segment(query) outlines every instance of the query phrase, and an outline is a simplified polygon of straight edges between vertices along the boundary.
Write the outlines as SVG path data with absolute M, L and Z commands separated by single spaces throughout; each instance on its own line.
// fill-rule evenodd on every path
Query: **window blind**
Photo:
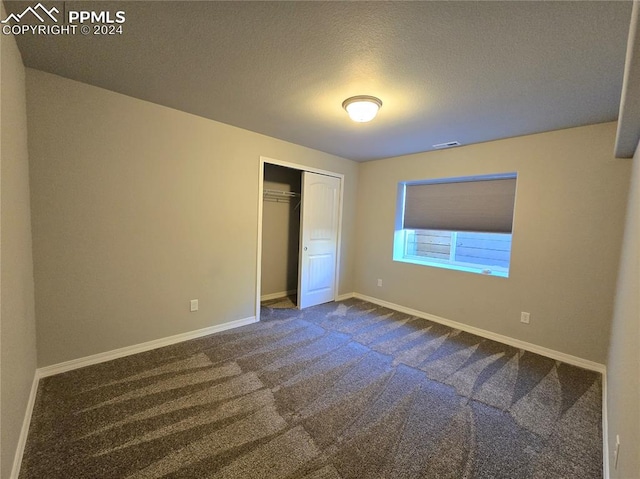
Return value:
M 493 179 L 454 180 L 450 182 L 441 181 L 428 183 L 406 185 L 404 218 L 403 227 L 407 229 L 421 229 L 455 231 L 498 233 L 512 233 L 516 185 L 516 175 L 505 178 Z

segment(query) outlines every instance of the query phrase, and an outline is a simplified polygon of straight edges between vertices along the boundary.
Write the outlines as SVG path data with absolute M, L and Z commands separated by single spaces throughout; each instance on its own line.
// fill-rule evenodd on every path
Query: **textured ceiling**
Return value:
M 183 2 L 67 2 L 65 8 L 126 11 L 123 36 L 50 36 L 22 35 L 17 38 L 26 66 L 34 68 L 359 161 L 430 150 L 434 144 L 455 140 L 467 144 L 617 119 L 619 108 L 632 3 L 611 1 L 533 2 Z M 384 104 L 377 118 L 369 124 L 351 123 L 341 106 L 343 99 L 360 93 L 380 97 Z M 21 11 L 29 3 L 4 1 L 9 12 Z M 62 4 L 44 1 L 46 5 Z

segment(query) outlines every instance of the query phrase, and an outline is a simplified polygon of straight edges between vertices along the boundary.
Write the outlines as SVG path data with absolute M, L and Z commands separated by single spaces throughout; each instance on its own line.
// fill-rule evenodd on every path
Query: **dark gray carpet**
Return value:
M 40 384 L 20 477 L 24 479 L 125 478 L 319 479 L 424 478 L 602 478 L 601 375 L 355 299 L 313 307 L 303 311 L 263 308 L 260 323 L 43 379 Z
M 274 309 L 283 309 L 281 308 L 289 309 L 296 308 L 297 299 L 296 295 L 287 296 L 270 300 L 266 300 L 261 302 L 261 306 L 264 307 Z

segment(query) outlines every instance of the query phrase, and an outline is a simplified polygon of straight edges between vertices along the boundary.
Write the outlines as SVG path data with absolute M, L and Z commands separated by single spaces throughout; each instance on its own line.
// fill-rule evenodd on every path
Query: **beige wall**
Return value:
M 31 248 L 31 235 L 29 189 L 29 177 L 25 85 L 25 70 L 13 36 L 0 35 L 1 51 L 1 76 L 0 107 L 1 111 L 0 198 L 1 205 L 0 236 L 1 263 L 0 292 L 0 335 L 1 412 L 0 416 L 2 449 L 0 477 L 9 478 L 36 367 L 36 342 L 34 304 L 33 266 Z M 2 18 L 6 17 L 3 5 Z
M 445 150 L 365 163 L 361 165 L 358 188 L 356 291 L 388 301 L 589 360 L 605 363 L 628 185 L 629 163 L 612 158 L 616 123 L 608 123 L 503 140 Z M 518 171 L 518 179 L 510 275 L 508 279 L 391 261 L 398 181 L 485 174 Z M 521 311 L 531 312 L 531 324 L 526 325 L 519 322 Z M 383 288 L 376 286 L 376 278 L 383 279 Z
M 298 262 L 300 223 L 300 198 L 293 198 L 287 201 L 263 201 L 263 216 L 261 294 L 266 295 L 296 290 L 298 277 Z M 301 171 L 270 164 L 265 164 L 264 188 L 285 191 L 301 192 Z
M 334 156 L 28 68 L 27 79 L 38 346 L 38 365 L 44 366 L 255 315 L 258 190 L 260 155 L 345 174 L 345 194 L 340 293 L 353 291 L 353 255 L 357 164 Z M 200 312 L 189 313 L 189 299 L 199 299 Z
M 639 254 L 640 238 L 640 144 L 633 159 L 633 169 L 620 268 L 608 360 L 608 439 L 610 455 L 610 470 L 612 479 L 622 479 L 640 477 L 640 307 L 639 303 L 640 281 L 640 258 Z M 616 442 L 616 435 L 620 436 L 620 454 L 618 468 L 614 468 L 613 456 Z

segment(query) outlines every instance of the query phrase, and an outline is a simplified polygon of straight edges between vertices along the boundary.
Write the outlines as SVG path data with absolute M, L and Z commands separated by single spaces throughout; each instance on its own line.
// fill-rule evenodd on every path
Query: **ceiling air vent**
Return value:
M 449 141 L 451 142 L 442 143 L 433 145 L 433 148 L 438 149 L 443 149 L 455 147 L 462 145 L 457 141 Z

